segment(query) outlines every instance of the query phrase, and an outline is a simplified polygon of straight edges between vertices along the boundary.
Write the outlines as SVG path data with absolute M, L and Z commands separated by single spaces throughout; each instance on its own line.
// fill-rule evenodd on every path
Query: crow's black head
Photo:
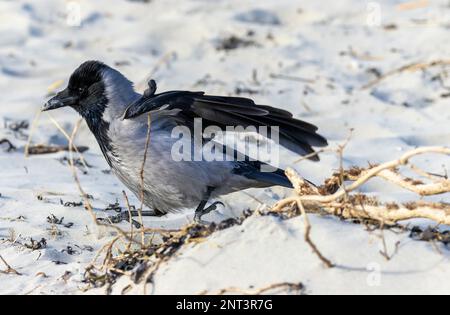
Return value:
M 108 102 L 105 90 L 105 83 L 103 80 L 103 73 L 108 67 L 100 61 L 86 61 L 76 69 L 70 77 L 68 85 L 66 89 L 60 92 L 46 103 L 43 109 L 44 111 L 57 109 L 58 108 L 69 106 L 73 108 L 81 114 L 85 118 L 90 118 L 90 116 L 101 116 Z
M 90 129 L 96 138 L 109 164 L 111 165 L 110 156 L 106 153 L 113 151 L 108 133 L 110 122 L 104 120 L 104 113 L 109 103 L 106 85 L 107 87 L 105 72 L 116 73 L 115 71 L 99 61 L 87 61 L 81 65 L 74 71 L 69 80 L 67 88 L 60 92 L 46 103 L 42 110 L 46 111 L 64 107 L 71 107 L 77 111 L 85 120 Z
M 78 95 L 81 97 L 86 97 L 92 89 L 101 84 L 102 78 L 102 72 L 107 66 L 101 62 L 97 61 L 86 61 L 76 69 L 70 77 L 68 87 L 69 91 Z

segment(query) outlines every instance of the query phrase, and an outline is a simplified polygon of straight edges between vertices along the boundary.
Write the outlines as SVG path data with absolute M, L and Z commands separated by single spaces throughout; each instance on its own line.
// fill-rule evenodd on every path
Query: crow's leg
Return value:
M 223 206 L 225 205 L 221 202 L 217 201 L 212 204 L 206 208 L 205 207 L 211 195 L 215 188 L 213 187 L 208 187 L 207 191 L 203 199 L 195 211 L 194 221 L 201 224 L 208 224 L 208 223 L 200 219 L 203 218 L 201 217 L 217 209 L 217 205 L 219 204 Z

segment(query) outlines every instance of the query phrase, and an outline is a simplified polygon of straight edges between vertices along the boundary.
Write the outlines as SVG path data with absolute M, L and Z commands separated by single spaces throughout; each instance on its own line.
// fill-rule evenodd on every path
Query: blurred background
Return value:
M 346 0 L 332 1 L 280 0 L 65 0 L 0 0 L 0 238 L 7 238 L 11 234 L 38 239 L 49 238 L 47 215 L 53 214 L 75 224 L 73 228 L 53 237 L 39 262 L 33 253 L 19 251 L 6 244 L 4 251 L 12 265 L 28 264 L 31 281 L 11 281 L 1 289 L 8 292 L 27 292 L 41 280 L 33 275 L 43 270 L 54 276 L 56 292 L 63 292 L 60 276 L 68 270 L 79 275 L 96 252 L 77 248 L 81 255 L 72 257 L 64 253 L 68 246 L 88 244 L 98 250 L 101 244 L 90 226 L 92 222 L 83 207 L 70 170 L 67 166 L 67 152 L 23 157 L 27 144 L 62 146 L 67 145 L 67 139 L 54 123 L 70 134 L 79 117 L 71 108 L 40 115 L 40 109 L 49 97 L 65 87 L 72 71 L 86 60 L 100 60 L 117 69 L 135 83 L 136 90 L 143 91 L 149 78 L 157 80 L 159 92 L 174 89 L 202 90 L 210 94 L 237 95 L 253 98 L 258 104 L 268 104 L 291 111 L 294 116 L 315 124 L 334 148 L 351 137 L 344 154 L 344 166 L 383 162 L 397 158 L 402 152 L 420 146 L 450 144 L 450 78 L 450 4 L 449 0 L 377 1 Z M 272 256 L 273 263 L 260 264 L 267 256 L 249 255 L 260 261 L 241 270 L 243 276 L 225 277 L 237 270 L 232 266 L 221 275 L 213 268 L 209 275 L 210 281 L 185 279 L 182 285 L 195 287 L 183 292 L 200 292 L 204 282 L 222 287 L 227 283 L 247 287 L 261 281 L 261 274 L 271 277 L 281 270 L 288 272 L 305 272 L 298 277 L 302 282 L 309 274 L 316 275 L 321 292 L 326 292 L 332 283 L 336 292 L 371 292 L 378 289 L 366 286 L 365 274 L 338 273 L 333 282 L 323 276 L 316 257 L 309 258 L 314 262 L 299 269 L 297 263 L 304 260 L 311 250 L 297 251 L 298 241 L 304 236 L 299 232 L 286 253 L 300 255 L 295 262 L 284 257 L 277 238 L 271 247 L 281 252 Z M 89 149 L 84 155 L 89 169 L 76 159 L 83 187 L 91 196 L 95 209 L 106 217 L 108 204 L 123 203 L 123 186 L 110 172 L 92 135 L 83 123 L 75 142 Z M 240 214 L 243 210 L 272 205 L 281 198 L 290 194 L 290 190 L 276 187 L 236 193 L 216 215 L 222 218 Z M 281 167 L 292 166 L 313 182 L 320 183 L 339 167 L 340 159 L 334 152 L 322 153 L 320 164 L 304 161 L 296 163 L 299 157 L 283 149 L 280 156 Z M 328 254 L 338 248 L 334 241 L 346 243 L 337 251 L 347 257 L 362 242 L 352 233 L 340 233 L 344 224 L 324 219 L 317 222 L 319 241 L 329 245 Z M 389 200 L 406 201 L 412 194 L 376 180 L 363 187 L 364 192 Z M 438 156 L 415 163 L 436 174 L 447 174 L 450 167 L 448 159 Z M 265 222 L 251 230 L 249 245 L 267 231 L 259 248 L 266 254 L 266 242 L 273 237 Z M 203 272 L 188 272 L 182 267 L 172 275 L 172 281 L 161 281 L 167 292 L 180 285 L 179 276 L 202 276 Z M 414 278 L 403 287 L 414 288 L 416 282 L 433 286 L 444 277 L 436 267 L 434 282 L 421 273 L 422 279 Z M 273 227 L 284 244 L 292 229 Z M 153 220 L 147 224 L 170 227 L 172 219 Z M 380 292 L 395 291 L 398 281 L 393 277 L 392 286 L 378 287 Z M 403 261 L 416 262 L 416 246 Z M 177 224 L 190 222 L 187 214 L 178 219 Z M 132 204 L 138 204 L 138 200 L 128 192 Z M 241 263 L 241 254 L 237 251 L 234 261 Z M 68 266 L 51 263 L 64 260 Z M 448 194 L 437 200 L 448 200 Z M 375 245 L 374 256 L 380 256 Z M 336 241 L 336 234 L 345 238 Z M 235 253 L 231 250 L 225 261 Z M 354 286 L 346 285 L 352 279 Z M 263 268 L 273 268 L 272 273 Z

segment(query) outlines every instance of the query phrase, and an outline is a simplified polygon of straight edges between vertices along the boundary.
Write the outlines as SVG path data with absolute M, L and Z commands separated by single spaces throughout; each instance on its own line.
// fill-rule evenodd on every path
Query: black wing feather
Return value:
M 231 97 L 206 95 L 202 92 L 174 91 L 154 95 L 144 102 L 151 104 L 153 108 L 157 107 L 168 106 L 168 109 L 181 109 L 181 119 L 186 119 L 185 124 L 191 125 L 194 118 L 199 117 L 203 119 L 203 128 L 213 125 L 217 126 L 225 130 L 226 126 L 241 126 L 245 127 L 252 126 L 258 127 L 263 126 L 279 126 L 280 144 L 290 150 L 304 156 L 315 152 L 311 146 L 322 147 L 327 145 L 327 140 L 323 137 L 316 133 L 317 127 L 309 123 L 294 118 L 290 112 L 280 109 L 265 105 L 256 105 L 252 99 L 237 97 Z M 319 160 L 317 156 L 313 156 L 309 159 L 316 161 Z

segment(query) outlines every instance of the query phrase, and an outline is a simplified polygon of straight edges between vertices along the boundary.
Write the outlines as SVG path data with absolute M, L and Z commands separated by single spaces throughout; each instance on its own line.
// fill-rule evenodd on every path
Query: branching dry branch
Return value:
M 353 182 L 344 188 L 339 188 L 336 192 L 329 194 L 319 194 L 315 188 L 305 181 L 293 169 L 289 169 L 285 172 L 293 184 L 298 195 L 281 201 L 274 206 L 273 211 L 281 211 L 295 203 L 302 203 L 306 209 L 315 212 L 319 209 L 328 213 L 346 218 L 371 219 L 387 223 L 391 223 L 416 218 L 421 218 L 433 220 L 438 224 L 450 225 L 450 205 L 443 203 L 433 203 L 420 201 L 403 204 L 382 204 L 372 198 L 363 195 L 353 194 L 349 201 L 345 199 L 346 194 L 354 192 L 370 180 L 376 177 L 381 178 L 421 196 L 437 195 L 450 192 L 450 179 L 429 177 L 432 182 L 427 184 L 404 177 L 399 174 L 398 167 L 408 165 L 411 158 L 420 155 L 432 153 L 450 155 L 450 148 L 442 147 L 424 147 L 407 152 L 398 159 L 365 169 L 355 169 L 344 172 L 345 179 Z M 339 177 L 332 180 L 339 182 Z M 325 187 L 325 191 L 329 190 Z

